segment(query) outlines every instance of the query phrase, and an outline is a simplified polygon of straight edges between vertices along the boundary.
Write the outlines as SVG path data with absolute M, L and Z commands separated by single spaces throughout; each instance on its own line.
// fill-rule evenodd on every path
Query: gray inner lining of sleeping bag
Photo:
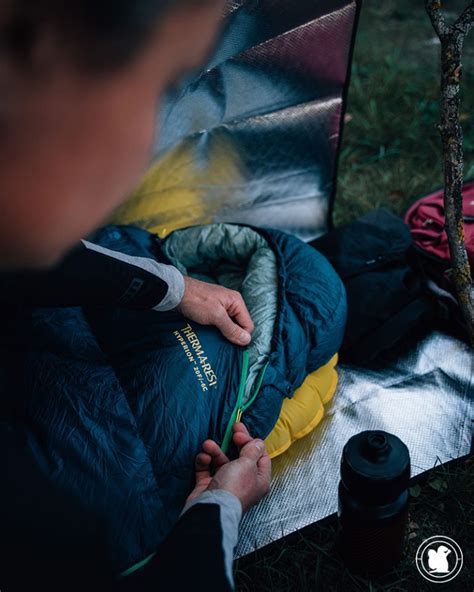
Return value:
M 248 227 L 222 223 L 196 226 L 175 231 L 164 241 L 163 250 L 172 263 L 184 274 L 203 281 L 221 285 L 240 292 L 246 304 L 255 326 L 251 342 L 247 349 L 249 353 L 249 371 L 245 389 L 244 403 L 250 398 L 252 387 L 261 369 L 265 364 L 269 357 L 277 310 L 277 286 L 278 281 L 276 256 L 266 240 L 256 231 Z

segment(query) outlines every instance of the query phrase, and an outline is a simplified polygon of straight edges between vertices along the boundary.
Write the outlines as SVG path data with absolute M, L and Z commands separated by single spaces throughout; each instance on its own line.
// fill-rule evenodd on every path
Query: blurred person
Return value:
M 79 293 L 61 280 L 86 260 L 91 277 L 102 276 L 112 284 L 139 272 L 146 275 L 152 289 L 156 288 L 153 308 L 160 310 L 176 309 L 189 318 L 203 324 L 215 324 L 231 342 L 244 346 L 250 342 L 253 324 L 242 297 L 237 292 L 182 276 L 175 267 L 158 264 L 151 270 L 135 261 L 124 261 L 80 239 L 98 226 L 134 187 L 150 159 L 154 135 L 157 104 L 168 88 L 205 61 L 218 31 L 224 2 L 217 0 L 0 0 L 0 271 L 10 276 L 18 271 L 35 272 L 53 286 L 49 304 L 63 304 L 73 298 L 93 303 L 97 290 L 93 281 L 84 283 Z M 22 442 L 4 421 L 7 413 L 0 396 L 0 473 L 3 479 L 0 514 L 0 588 L 6 591 L 38 588 L 65 590 L 87 589 L 136 590 L 184 589 L 233 590 L 232 561 L 241 515 L 269 491 L 270 463 L 263 441 L 252 438 L 242 423 L 234 425 L 233 440 L 241 456 L 230 462 L 215 442 L 207 439 L 196 459 L 196 483 L 178 522 L 152 561 L 125 578 L 113 580 L 98 555 L 101 541 L 96 521 L 75 511 L 75 501 L 61 496 L 22 455 Z M 22 285 L 3 287 L 0 280 L 1 303 L 15 302 Z M 7 477 L 11 466 L 21 467 L 21 479 L 12 484 Z M 23 509 L 21 525 L 11 515 L 12 504 Z M 27 297 L 34 303 L 37 293 L 33 289 Z

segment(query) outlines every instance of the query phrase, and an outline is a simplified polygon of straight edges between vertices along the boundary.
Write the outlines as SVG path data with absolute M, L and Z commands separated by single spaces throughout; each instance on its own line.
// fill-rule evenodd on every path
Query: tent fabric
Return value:
M 204 68 L 186 82 L 177 94 L 170 96 L 158 117 L 159 139 L 155 147 L 154 165 L 130 201 L 117 211 L 114 222 L 136 224 L 165 236 L 173 229 L 191 224 L 215 222 L 236 222 L 279 228 L 305 239 L 315 238 L 328 228 L 342 119 L 343 103 L 357 4 L 347 0 L 304 0 L 297 2 L 282 0 L 228 2 L 224 31 L 214 54 Z

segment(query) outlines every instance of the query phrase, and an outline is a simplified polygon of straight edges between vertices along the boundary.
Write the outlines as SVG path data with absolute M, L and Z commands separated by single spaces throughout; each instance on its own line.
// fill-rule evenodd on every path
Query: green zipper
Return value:
M 153 553 L 124 571 L 120 573 L 118 577 L 121 578 L 126 577 L 130 575 L 147 564 L 156 556 L 157 552 Z
M 243 353 L 242 367 L 240 383 L 237 398 L 236 404 L 226 429 L 223 441 L 221 445 L 221 449 L 225 454 L 227 452 L 232 436 L 232 427 L 234 423 L 236 423 L 238 412 L 242 405 L 243 398 L 245 393 L 245 386 L 248 375 L 249 359 L 249 355 L 248 350 L 244 350 Z
M 257 379 L 253 394 L 247 402 L 248 403 L 243 404 L 243 400 L 245 393 L 245 387 L 248 376 L 249 358 L 248 350 L 243 350 L 243 356 L 241 376 L 238 394 L 236 404 L 229 420 L 221 446 L 222 452 L 227 453 L 232 437 L 232 426 L 236 423 L 240 421 L 242 415 L 252 404 L 255 400 L 260 390 L 269 361 L 267 362 L 261 370 Z

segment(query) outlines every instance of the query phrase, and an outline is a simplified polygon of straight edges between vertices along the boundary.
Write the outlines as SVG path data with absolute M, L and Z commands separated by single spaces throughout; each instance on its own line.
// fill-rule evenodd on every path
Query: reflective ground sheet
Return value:
M 434 332 L 418 342 L 405 342 L 398 350 L 379 358 L 376 365 L 362 368 L 347 366 L 340 366 L 340 382 L 336 394 L 326 407 L 325 417 L 311 434 L 291 446 L 289 450 L 273 461 L 273 480 L 270 494 L 244 517 L 237 554 L 241 556 L 321 519 L 337 511 L 337 490 L 342 447 L 351 436 L 363 430 L 379 429 L 395 434 L 405 442 L 410 452 L 413 476 L 440 464 L 469 453 L 474 419 L 474 355 L 466 344 L 444 334 Z

